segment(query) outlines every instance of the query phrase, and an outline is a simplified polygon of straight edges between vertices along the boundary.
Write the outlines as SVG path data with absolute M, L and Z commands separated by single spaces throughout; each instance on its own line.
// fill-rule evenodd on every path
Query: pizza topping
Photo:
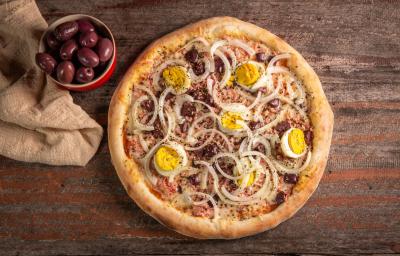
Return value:
M 216 218 L 236 208 L 233 215 L 240 219 L 245 219 L 259 212 L 267 212 L 285 201 L 301 172 L 307 168 L 311 158 L 312 127 L 307 116 L 307 104 L 303 86 L 289 69 L 291 55 L 286 53 L 279 54 L 263 47 L 258 47 L 259 43 L 234 39 L 221 40 L 210 44 L 205 38 L 195 38 L 173 54 L 173 58 L 161 61 L 147 78 L 143 78 L 143 85 L 134 86 L 132 113 L 132 132 L 137 148 L 132 155 L 140 162 L 150 183 L 163 193 L 163 199 L 170 201 L 172 205 L 194 216 L 210 218 Z M 145 156 L 136 154 L 141 151 Z M 175 204 L 178 197 L 181 202 Z
M 196 108 L 194 104 L 189 102 L 184 102 L 186 103 L 183 103 L 181 110 L 181 115 L 185 117 L 194 117 L 194 116 L 196 112 Z
M 217 57 L 214 61 L 215 69 L 216 72 L 222 74 L 224 71 L 224 64 L 221 58 Z
M 194 48 L 193 48 L 187 52 L 186 53 L 184 56 L 187 61 L 193 63 L 197 62 L 199 58 L 199 56 L 198 51 Z
M 304 132 L 305 141 L 308 146 L 311 146 L 312 144 L 313 136 L 313 132 L 310 130 L 308 130 Z
M 235 73 L 235 81 L 240 85 L 249 88 L 251 88 L 257 80 L 261 77 L 262 69 L 257 65 L 250 61 L 242 64 L 236 68 Z
M 172 66 L 165 68 L 162 72 L 162 76 L 166 85 L 172 88 L 176 94 L 180 94 L 185 92 L 190 86 L 190 78 L 189 76 L 186 68 L 182 66 Z
M 261 167 L 255 161 L 251 162 L 249 158 L 242 158 L 241 161 L 243 170 L 246 170 L 246 173 L 243 178 L 236 180 L 236 184 L 240 187 L 242 188 L 250 186 L 254 183 L 256 175 L 256 171 L 260 171 L 259 170 Z M 241 175 L 240 171 L 236 166 L 233 170 L 233 171 L 235 175 Z
M 286 195 L 283 191 L 279 191 L 276 196 L 275 201 L 277 205 L 279 205 L 285 202 L 286 200 Z
M 172 143 L 166 144 L 159 147 L 156 152 L 154 158 L 154 165 L 157 171 L 162 173 L 172 171 L 176 171 L 178 168 L 186 166 L 188 159 L 185 151 L 183 147 L 177 143 Z
M 164 137 L 163 131 L 162 130 L 161 123 L 157 120 L 154 125 L 154 130 L 150 132 L 156 139 L 160 139 Z
M 212 143 L 210 143 L 203 148 L 201 152 L 202 157 L 208 159 L 214 156 L 218 153 L 219 149 L 219 148 L 216 144 Z
M 141 103 L 141 107 L 145 110 L 149 112 L 153 111 L 154 109 L 154 104 L 152 100 L 145 100 Z
M 263 62 L 263 63 L 267 61 L 268 57 L 264 52 L 260 52 L 256 54 L 256 60 L 259 62 Z
M 229 79 L 231 75 L 231 66 L 225 54 L 218 50 L 216 50 L 215 53 L 215 55 L 221 59 L 223 63 L 224 67 L 224 71 L 223 76 L 220 82 L 221 87 L 225 87 L 225 86 Z
M 284 182 L 291 184 L 296 184 L 298 180 L 298 176 L 295 174 L 291 174 L 285 173 L 284 176 Z
M 200 76 L 202 74 L 204 74 L 206 69 L 205 68 L 205 63 L 203 62 L 198 62 L 193 64 L 193 71 L 195 75 Z
M 261 126 L 261 122 L 255 121 L 250 121 L 249 126 L 249 127 L 251 130 L 255 130 L 259 128 Z
M 213 100 L 209 93 L 208 94 L 207 88 L 201 88 L 197 89 L 188 91 L 189 95 L 193 96 L 194 99 L 201 101 L 209 105 L 209 106 L 213 106 Z
M 188 179 L 191 184 L 195 186 L 199 185 L 201 180 L 200 179 L 199 175 L 198 174 L 194 174 L 190 176 L 189 175 Z
M 273 108 L 278 108 L 280 106 L 280 102 L 279 99 L 276 98 L 268 102 L 268 105 Z
M 280 122 L 276 125 L 275 129 L 279 134 L 280 136 L 286 131 L 290 129 L 290 127 L 291 127 L 289 122 L 285 120 L 285 121 Z
M 190 126 L 189 122 L 185 122 L 181 124 L 180 123 L 180 127 L 181 133 L 187 133 Z
M 243 126 L 236 121 L 240 120 L 242 121 L 243 119 L 240 113 L 230 112 L 224 112 L 221 117 L 221 124 L 223 128 L 230 130 L 239 130 L 243 129 Z
M 281 140 L 281 148 L 283 153 L 287 156 L 291 158 L 298 158 L 302 156 L 306 153 L 306 145 L 303 131 L 297 128 L 292 128 L 285 132 Z
M 181 160 L 177 152 L 173 149 L 169 147 L 163 146 L 158 149 L 155 155 L 155 161 L 156 165 L 164 171 L 170 171 L 176 169 Z

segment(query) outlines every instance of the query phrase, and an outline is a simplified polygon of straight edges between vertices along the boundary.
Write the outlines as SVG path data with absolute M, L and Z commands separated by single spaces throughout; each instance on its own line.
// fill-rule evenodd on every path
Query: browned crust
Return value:
M 109 110 L 108 139 L 112 160 L 121 181 L 129 195 L 143 210 L 168 227 L 182 234 L 198 238 L 218 238 L 231 239 L 255 234 L 273 228 L 295 214 L 305 203 L 317 187 L 326 166 L 330 146 L 333 127 L 333 114 L 325 95 L 318 77 L 311 67 L 298 52 L 281 39 L 264 29 L 231 17 L 215 17 L 192 24 L 167 35 L 152 43 L 137 59 L 124 76 L 113 96 Z M 235 221 L 221 218 L 216 221 L 205 218 L 193 217 L 174 208 L 151 193 L 143 175 L 139 172 L 137 164 L 125 155 L 123 141 L 123 128 L 130 103 L 130 97 L 132 90 L 132 86 L 140 80 L 140 75 L 151 69 L 154 60 L 159 55 L 158 51 L 164 47 L 168 50 L 177 50 L 177 47 L 193 37 L 202 36 L 210 39 L 219 35 L 230 35 L 241 38 L 246 38 L 262 42 L 278 52 L 290 52 L 293 56 L 289 64 L 291 68 L 303 82 L 307 92 L 311 95 L 310 116 L 314 129 L 313 152 L 309 167 L 303 172 L 299 182 L 286 202 L 270 213 L 240 221 Z

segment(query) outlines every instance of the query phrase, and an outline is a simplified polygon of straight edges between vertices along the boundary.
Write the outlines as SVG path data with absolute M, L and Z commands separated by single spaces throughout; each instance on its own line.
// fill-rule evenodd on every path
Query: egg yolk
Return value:
M 176 90 L 178 90 L 183 88 L 187 79 L 187 75 L 184 67 L 178 66 L 172 66 L 165 68 L 162 73 L 162 76 L 166 84 Z
M 179 155 L 177 151 L 174 149 L 170 147 L 165 146 L 161 146 L 157 151 L 155 155 L 155 161 L 158 167 L 165 171 L 170 171 L 176 169 L 180 163 L 181 160 Z
M 255 172 L 251 172 L 249 176 L 248 182 L 247 182 L 246 186 L 250 186 L 254 183 L 255 177 Z M 238 179 L 237 182 L 237 183 L 239 187 L 242 183 L 242 179 Z
M 235 78 L 232 74 L 231 76 L 228 80 L 226 84 L 228 87 L 232 86 L 235 79 Z
M 246 63 L 241 65 L 236 69 L 235 75 L 236 77 L 236 81 L 240 84 L 245 86 L 250 87 L 260 78 L 260 73 L 258 67 L 255 65 L 250 63 Z
M 303 153 L 306 148 L 306 145 L 303 131 L 301 129 L 295 128 L 289 133 L 288 138 L 288 143 L 290 148 L 295 154 L 299 154 Z
M 231 112 L 226 112 L 222 115 L 221 120 L 221 122 L 222 126 L 228 129 L 233 130 L 238 130 L 243 128 L 242 125 L 238 124 L 237 123 L 238 119 L 242 121 L 243 119 L 239 113 Z

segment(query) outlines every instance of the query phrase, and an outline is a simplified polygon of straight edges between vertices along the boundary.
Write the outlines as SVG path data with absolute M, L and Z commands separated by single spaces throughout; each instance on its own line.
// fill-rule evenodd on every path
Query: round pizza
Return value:
M 198 238 L 236 238 L 255 234 L 272 228 L 290 217 L 303 206 L 316 188 L 326 166 L 333 128 L 333 114 L 322 88 L 318 76 L 300 54 L 280 38 L 257 26 L 229 17 L 215 17 L 192 24 L 167 35 L 151 44 L 137 59 L 124 76 L 113 96 L 109 112 L 109 145 L 113 164 L 124 187 L 131 198 L 147 213 L 168 227 L 182 234 Z

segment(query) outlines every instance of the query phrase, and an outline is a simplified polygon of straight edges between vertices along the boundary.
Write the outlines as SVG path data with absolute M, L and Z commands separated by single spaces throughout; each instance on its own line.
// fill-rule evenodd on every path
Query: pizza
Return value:
M 168 227 L 182 234 L 198 238 L 218 238 L 231 239 L 255 234 L 272 228 L 290 217 L 303 206 L 316 188 L 326 166 L 333 128 L 333 114 L 316 73 L 298 52 L 277 36 L 255 25 L 230 17 L 217 17 L 194 23 L 167 35 L 151 44 L 136 60 L 124 76 L 114 94 L 109 108 L 109 145 L 113 164 L 124 187 L 131 198 L 147 213 Z

